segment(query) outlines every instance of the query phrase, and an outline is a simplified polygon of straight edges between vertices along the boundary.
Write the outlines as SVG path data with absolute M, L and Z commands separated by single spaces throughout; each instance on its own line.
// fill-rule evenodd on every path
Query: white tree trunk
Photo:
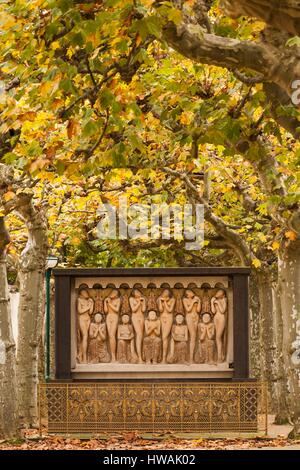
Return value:
M 285 368 L 287 374 L 289 397 L 289 406 L 294 427 L 291 436 L 295 437 L 300 435 L 300 334 L 300 241 L 292 242 L 281 254 L 279 262 L 279 282 L 283 324 L 283 356 Z
M 274 333 L 274 315 L 273 294 L 271 273 L 267 272 L 260 272 L 256 274 L 257 279 L 260 305 L 260 339 L 261 361 L 261 378 L 267 382 L 271 398 L 272 396 L 271 405 L 274 411 L 275 407 L 274 398 L 275 400 L 274 382 L 275 356 Z
M 257 279 L 252 274 L 250 277 L 250 287 L 249 292 L 250 300 L 249 304 L 250 308 L 250 336 L 251 340 L 250 347 L 250 376 L 259 379 L 261 378 L 261 359 L 260 336 L 260 306 L 259 299 L 258 286 Z
M 17 407 L 16 384 L 16 369 L 15 346 L 12 331 L 9 294 L 8 288 L 5 246 L 8 241 L 8 236 L 4 226 L 4 220 L 1 216 L 0 221 L 0 437 L 5 438 L 17 437 L 18 433 Z
M 19 329 L 17 356 L 18 395 L 19 407 L 19 414 L 21 423 L 23 427 L 34 427 L 37 423 L 37 394 L 38 372 L 38 354 L 39 344 L 42 339 L 42 328 L 44 313 L 44 283 L 45 267 L 47 251 L 47 236 L 45 219 L 42 212 L 35 209 L 30 200 L 28 203 L 17 210 L 25 222 L 28 230 L 28 239 L 26 247 L 20 257 L 19 279 L 20 283 L 20 298 L 18 316 L 18 331 Z
M 274 325 L 274 335 L 276 348 L 275 351 L 275 393 L 276 397 L 275 424 L 285 424 L 289 422 L 288 397 L 287 379 L 284 365 L 283 348 L 283 323 L 281 307 L 281 292 L 276 283 L 273 288 L 273 294 L 274 316 L 275 320 Z

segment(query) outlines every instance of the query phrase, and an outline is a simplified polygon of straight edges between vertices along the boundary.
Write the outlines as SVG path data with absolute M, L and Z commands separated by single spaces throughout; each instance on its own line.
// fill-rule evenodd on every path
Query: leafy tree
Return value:
M 290 410 L 297 434 L 299 426 L 299 388 L 298 371 L 291 359 L 300 315 L 299 288 L 299 134 L 298 111 L 291 101 L 294 90 L 291 83 L 298 78 L 297 3 L 292 0 L 281 7 L 258 1 L 221 2 L 198 0 L 167 2 L 116 0 L 97 1 L 43 0 L 32 1 L 29 8 L 23 0 L 1 6 L 3 31 L 1 49 L 1 74 L 6 91 L 1 117 L 1 157 L 4 164 L 15 169 L 15 177 L 3 190 L 4 207 L 10 206 L 20 214 L 13 202 L 26 193 L 25 221 L 29 232 L 35 213 L 42 214 L 41 200 L 48 206 L 49 241 L 51 248 L 59 253 L 63 264 L 132 265 L 153 265 L 233 263 L 252 266 L 260 302 L 259 318 L 263 376 L 279 384 L 276 394 L 282 410 L 286 413 L 284 369 L 288 375 Z M 121 191 L 131 201 L 177 201 L 205 204 L 206 246 L 199 252 L 186 253 L 181 242 L 172 243 L 114 242 L 100 243 L 95 234 L 97 219 L 95 212 L 100 200 L 115 202 Z M 46 225 L 41 220 L 43 255 L 36 269 L 42 269 L 46 251 L 45 235 Z M 10 249 L 20 253 L 24 247 L 24 238 L 14 237 Z M 20 222 L 9 220 L 11 230 Z M 201 184 L 197 178 L 199 172 L 204 176 Z M 282 347 L 285 364 L 280 360 Z M 278 350 L 274 358 L 274 342 Z

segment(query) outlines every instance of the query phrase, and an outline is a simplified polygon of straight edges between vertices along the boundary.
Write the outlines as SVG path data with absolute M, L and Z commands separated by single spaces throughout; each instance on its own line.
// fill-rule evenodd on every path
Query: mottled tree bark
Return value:
M 35 426 L 37 423 L 37 394 L 38 372 L 38 354 L 39 344 L 42 339 L 42 326 L 44 314 L 44 278 L 47 250 L 47 237 L 45 217 L 41 208 L 36 209 L 33 204 L 30 196 L 24 195 L 19 205 L 16 209 L 18 213 L 25 223 L 28 231 L 28 238 L 26 246 L 20 257 L 19 267 L 20 297 L 18 320 L 19 335 L 18 340 L 17 363 L 19 414 L 22 426 L 26 427 Z
M 290 48 L 280 49 L 267 42 L 262 42 L 258 43 L 249 41 L 242 41 L 238 40 L 206 33 L 199 35 L 195 34 L 188 24 L 182 24 L 178 26 L 173 23 L 168 23 L 164 29 L 164 38 L 168 43 L 172 47 L 180 53 L 196 62 L 215 65 L 229 69 L 238 69 L 236 70 L 248 69 L 260 74 L 263 80 L 270 81 L 276 84 L 290 96 L 293 92 L 292 83 L 300 78 L 300 64 L 291 53 Z
M 251 340 L 250 355 L 250 376 L 261 380 L 261 359 L 260 336 L 260 307 L 259 294 L 258 289 L 257 280 L 253 274 L 251 274 L 249 284 L 249 294 L 250 300 L 249 304 L 250 314 L 250 336 Z
M 282 250 L 280 257 L 278 279 L 282 312 L 283 330 L 283 355 L 285 371 L 287 375 L 289 397 L 289 406 L 292 420 L 294 427 L 290 437 L 300 436 L 300 339 L 300 240 L 291 243 Z
M 269 401 L 272 412 L 276 412 L 277 408 L 275 388 L 275 346 L 274 325 L 275 320 L 274 315 L 274 302 L 272 280 L 272 273 L 269 271 L 258 271 L 256 275 L 259 296 L 260 308 L 260 344 L 261 376 L 262 380 L 267 382 L 271 400 Z
M 281 298 L 282 294 L 277 283 L 273 288 L 274 322 L 274 342 L 276 347 L 275 352 L 275 391 L 276 399 L 275 420 L 275 424 L 285 424 L 289 422 L 288 396 L 287 377 L 284 365 L 283 350 L 283 321 L 281 307 Z
M 10 305 L 7 277 L 6 258 L 6 246 L 10 240 L 4 224 L 4 218 L 0 216 L 0 437 L 5 438 L 17 437 L 18 433 L 17 407 L 16 384 L 16 369 L 15 346 L 12 331 Z
M 242 15 L 246 16 L 255 17 L 262 20 L 280 30 L 283 30 L 294 35 L 300 35 L 300 2 L 297 0 L 276 1 L 272 0 L 221 0 L 221 5 L 226 13 L 233 18 L 237 18 Z

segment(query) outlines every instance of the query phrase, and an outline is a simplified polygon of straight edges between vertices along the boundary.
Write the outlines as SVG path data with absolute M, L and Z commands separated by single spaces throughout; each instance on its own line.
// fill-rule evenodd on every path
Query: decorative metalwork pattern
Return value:
M 44 428 L 50 433 L 83 433 L 98 434 L 102 432 L 124 431 L 131 430 L 153 432 L 159 432 L 166 431 L 210 433 L 227 432 L 247 432 L 256 433 L 260 431 L 267 432 L 267 394 L 266 385 L 262 383 L 187 382 L 127 383 L 73 383 L 48 383 L 39 385 L 39 403 L 40 433 Z

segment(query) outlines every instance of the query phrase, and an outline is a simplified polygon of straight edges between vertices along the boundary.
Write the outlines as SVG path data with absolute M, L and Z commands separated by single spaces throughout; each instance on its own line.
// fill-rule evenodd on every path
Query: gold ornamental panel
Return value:
M 134 430 L 154 433 L 161 432 L 190 432 L 210 434 L 229 432 L 238 433 L 250 433 L 267 432 L 267 391 L 265 383 L 249 382 L 222 383 L 214 382 L 164 382 L 154 383 L 137 382 L 133 383 L 48 383 L 39 385 L 39 416 L 40 432 L 75 434 L 84 433 L 95 435 L 105 432 L 124 431 Z

